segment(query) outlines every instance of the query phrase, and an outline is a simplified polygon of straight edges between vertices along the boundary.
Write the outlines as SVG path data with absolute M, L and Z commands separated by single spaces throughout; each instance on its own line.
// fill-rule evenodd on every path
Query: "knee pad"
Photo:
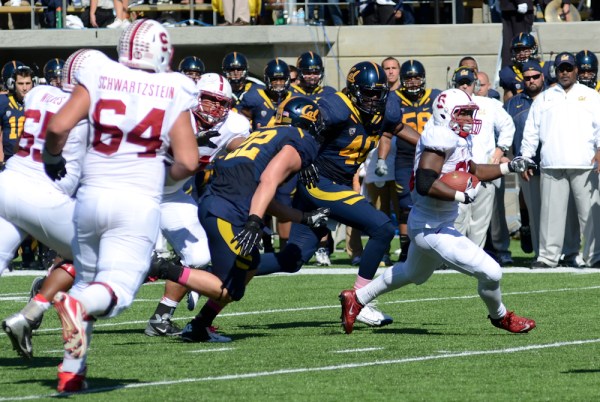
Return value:
M 72 261 L 68 260 L 63 260 L 58 263 L 58 265 L 53 268 L 50 272 L 55 269 L 61 269 L 63 270 L 73 278 L 75 278 L 76 274 L 76 270 L 74 265 Z
M 306 261 L 303 260 L 301 250 L 297 245 L 293 244 L 289 244 L 279 253 L 275 254 L 281 268 L 281 272 L 292 273 L 298 272 Z
M 110 293 L 111 301 L 109 305 L 105 311 L 98 315 L 98 317 L 107 317 L 111 314 L 113 309 L 114 309 L 118 302 L 118 298 L 111 286 L 103 282 L 92 282 L 88 285 L 100 285 L 106 288 L 106 290 Z

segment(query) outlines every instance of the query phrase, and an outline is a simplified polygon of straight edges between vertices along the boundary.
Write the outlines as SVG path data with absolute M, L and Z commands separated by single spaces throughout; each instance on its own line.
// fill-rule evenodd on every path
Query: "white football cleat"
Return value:
M 373 302 L 364 306 L 360 313 L 356 318 L 356 320 L 370 326 L 377 327 L 381 327 L 393 323 L 393 318 L 390 316 L 381 312 L 380 310 L 376 308 Z
M 322 247 L 315 252 L 316 265 L 323 266 L 330 266 L 331 262 L 326 248 Z

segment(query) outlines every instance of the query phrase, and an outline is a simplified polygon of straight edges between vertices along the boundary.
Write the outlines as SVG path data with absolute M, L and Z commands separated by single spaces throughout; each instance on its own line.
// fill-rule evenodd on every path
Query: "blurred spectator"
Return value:
M 250 25 L 251 18 L 250 15 L 250 5 L 249 0 L 221 0 L 223 14 L 225 22 L 218 25 L 223 26 L 228 26 L 235 25 L 239 26 Z
M 343 20 L 343 15 L 340 8 L 337 3 L 341 2 L 343 0 L 309 0 L 308 13 L 309 20 L 313 23 L 320 24 L 325 24 L 328 19 L 331 21 L 332 25 L 339 26 L 344 25 Z M 319 6 L 311 5 L 311 3 L 329 3 L 326 5 L 321 5 Z
M 370 152 L 365 162 L 365 169 L 364 186 L 366 190 L 367 198 L 374 207 L 390 217 L 392 212 L 398 217 L 400 213 L 397 193 L 396 188 L 394 162 L 396 155 L 396 142 L 395 137 L 391 140 L 390 151 L 385 160 L 386 172 L 375 172 L 380 164 L 378 157 L 378 150 L 375 149 Z M 382 262 L 385 266 L 392 266 L 389 249 L 383 257 Z
M 115 19 L 112 24 L 107 25 L 107 28 L 114 29 L 120 28 L 125 29 L 130 25 L 128 8 L 129 4 L 129 0 L 113 0 L 113 5 L 115 13 Z
M 83 0 L 82 3 L 84 10 L 81 14 L 81 19 L 85 27 L 90 28 L 104 28 L 111 24 L 115 21 L 114 12 L 114 5 L 113 0 Z
M 298 69 L 297 67 L 293 65 L 289 65 L 290 75 L 290 79 L 291 85 L 296 85 L 299 83 L 298 76 Z
M 387 77 L 387 82 L 390 92 L 396 90 L 400 88 L 400 82 L 399 78 L 400 70 L 400 63 L 396 58 L 392 57 L 388 57 L 382 61 L 382 65 Z
M 511 62 L 511 44 L 514 37 L 520 33 L 530 33 L 534 22 L 533 4 L 532 0 L 500 0 L 501 13 L 502 19 L 502 67 L 508 66 Z

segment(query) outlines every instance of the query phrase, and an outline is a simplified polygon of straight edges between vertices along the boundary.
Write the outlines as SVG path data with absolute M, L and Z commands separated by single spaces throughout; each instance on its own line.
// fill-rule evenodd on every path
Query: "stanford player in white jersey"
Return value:
M 77 193 L 75 214 L 76 238 L 72 247 L 78 275 L 69 295 L 60 291 L 53 300 L 62 322 L 65 353 L 63 362 L 59 367 L 58 392 L 78 391 L 85 388 L 86 359 L 94 318 L 115 316 L 130 305 L 149 268 L 152 251 L 159 231 L 161 201 L 165 172 L 171 180 L 180 180 L 192 175 L 197 166 L 198 156 L 193 129 L 188 114 L 197 102 L 197 91 L 192 81 L 180 74 L 167 72 L 173 51 L 168 31 L 154 20 L 138 20 L 121 33 L 118 47 L 119 63 L 108 61 L 84 66 L 74 74 L 78 83 L 69 100 L 50 121 L 43 156 L 46 171 L 51 178 L 59 181 L 65 174 L 64 159 L 61 154 L 70 129 L 86 115 L 93 124 L 90 147 L 84 161 L 80 187 Z M 163 157 L 169 145 L 173 153 L 173 163 L 165 170 Z
M 207 73 L 202 76 L 196 85 L 199 90 L 198 107 L 193 111 L 194 121 L 197 130 L 199 158 L 199 170 L 203 170 L 218 154 L 234 150 L 250 134 L 250 125 L 247 119 L 236 113 L 229 113 L 232 106 L 232 93 L 231 86 L 225 78 L 215 73 Z M 182 188 L 186 180 L 182 180 L 165 186 L 161 207 L 161 232 L 177 254 L 183 266 L 194 268 L 204 268 L 210 261 L 207 236 L 198 219 L 198 206 L 192 197 L 184 192 Z M 181 329 L 170 320 L 177 306 L 187 292 L 187 288 L 172 281 L 166 281 L 164 295 L 151 317 L 144 333 L 149 336 L 175 336 L 181 334 Z M 164 263 L 164 261 L 156 261 L 153 263 Z M 197 300 L 197 294 L 192 296 Z
M 419 285 L 427 281 L 434 271 L 443 264 L 477 279 L 479 295 L 487 307 L 491 323 L 496 327 L 515 333 L 525 333 L 535 328 L 535 321 L 519 316 L 507 310 L 503 303 L 500 289 L 501 269 L 495 260 L 456 229 L 453 224 L 458 212 L 458 203 L 470 203 L 475 199 L 480 184 L 463 192 L 457 191 L 437 179 L 443 174 L 457 170 L 469 171 L 483 181 L 492 180 L 510 172 L 522 172 L 536 166 L 531 159 L 518 157 L 509 163 L 497 164 L 477 164 L 472 161 L 472 148 L 471 134 L 478 134 L 482 122 L 475 119 L 478 108 L 469 95 L 459 89 L 449 89 L 439 95 L 433 103 L 433 124 L 428 124 L 417 144 L 414 173 L 413 207 L 408 222 L 408 233 L 413 245 L 409 250 L 407 260 L 403 263 L 397 263 L 365 287 L 357 290 L 345 290 L 339 295 L 342 306 L 342 324 L 346 333 L 351 333 L 356 318 L 363 306 L 382 294 L 412 283 Z
M 0 228 L 0 272 L 12 258 L 16 249 L 26 234 L 31 234 L 58 253 L 63 258 L 72 260 L 71 244 L 75 233 L 73 222 L 75 203 L 73 196 L 79 183 L 83 159 L 86 153 L 89 129 L 87 118 L 82 120 L 71 130 L 63 152 L 66 163 L 67 174 L 61 181 L 51 181 L 43 169 L 42 156 L 46 135 L 46 127 L 50 119 L 68 100 L 73 86 L 69 81 L 60 79 L 58 84 L 62 89 L 48 85 L 36 86 L 25 99 L 25 124 L 16 155 L 7 162 L 7 170 L 0 178 Z M 58 265 L 57 269 L 52 269 L 42 288 L 22 310 L 3 321 L 3 328 L 10 338 L 16 351 L 23 357 L 32 358 L 31 330 L 37 328 L 56 291 L 70 288 L 76 272 L 70 261 Z M 73 66 L 71 57 L 67 66 L 73 70 L 86 63 L 97 63 L 108 59 L 103 53 L 93 50 L 81 50 L 77 66 Z

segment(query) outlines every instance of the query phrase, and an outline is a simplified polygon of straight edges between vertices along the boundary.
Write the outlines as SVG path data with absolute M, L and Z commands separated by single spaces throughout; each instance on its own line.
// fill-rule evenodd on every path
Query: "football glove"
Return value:
M 209 130 L 207 131 L 203 131 L 196 133 L 197 143 L 199 147 L 206 147 L 214 149 L 218 148 L 218 145 L 217 145 L 210 140 L 215 137 L 220 136 L 219 132 L 215 130 Z
M 380 177 L 384 176 L 388 174 L 388 168 L 386 162 L 386 160 L 381 158 L 377 160 L 377 166 L 376 164 L 375 174 Z
M 319 181 L 319 172 L 317 167 L 313 164 L 312 164 L 301 170 L 298 174 L 299 175 L 299 179 L 304 186 L 308 188 L 312 188 L 316 186 Z
M 42 153 L 42 160 L 44 164 L 44 169 L 46 173 L 52 180 L 56 181 L 61 179 L 65 176 L 67 172 L 66 167 L 66 161 L 62 155 L 61 151 L 58 155 L 52 155 L 45 146 Z
M 518 156 L 511 160 L 508 165 L 510 172 L 522 173 L 530 169 L 534 170 L 537 169 L 537 165 L 531 158 L 520 156 Z
M 326 224 L 328 217 L 330 213 L 330 209 L 322 207 L 315 210 L 308 212 L 304 212 L 302 218 L 301 223 L 312 228 L 320 227 Z
M 262 229 L 262 219 L 254 214 L 249 216 L 247 221 L 244 227 L 231 241 L 232 244 L 237 242 L 237 244 L 233 247 L 240 250 L 239 254 L 243 256 L 249 255 L 254 247 L 256 246 L 262 249 L 260 242 L 263 234 Z
M 480 189 L 482 185 L 482 182 L 480 182 L 474 187 L 468 188 L 465 192 L 461 193 L 457 191 L 456 195 L 455 196 L 455 200 L 465 204 L 469 204 L 475 201 L 475 200 Z

